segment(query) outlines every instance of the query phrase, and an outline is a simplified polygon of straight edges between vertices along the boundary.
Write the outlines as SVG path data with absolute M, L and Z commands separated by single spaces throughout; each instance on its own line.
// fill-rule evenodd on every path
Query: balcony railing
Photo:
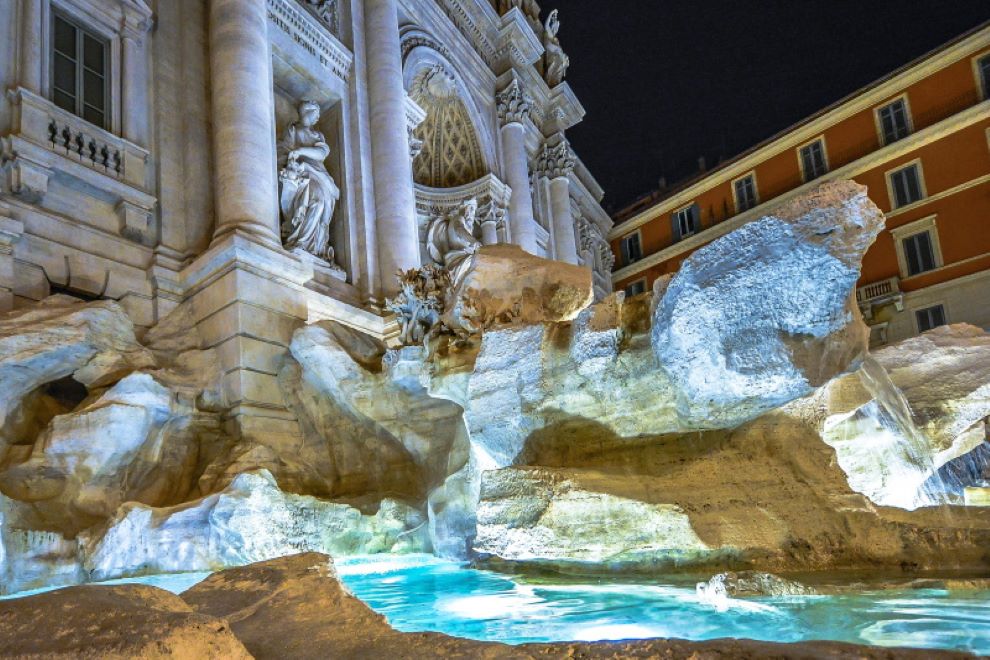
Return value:
M 898 277 L 893 277 L 887 279 L 865 285 L 857 288 L 856 295 L 857 301 L 860 305 L 873 304 L 878 301 L 894 297 L 900 295 Z

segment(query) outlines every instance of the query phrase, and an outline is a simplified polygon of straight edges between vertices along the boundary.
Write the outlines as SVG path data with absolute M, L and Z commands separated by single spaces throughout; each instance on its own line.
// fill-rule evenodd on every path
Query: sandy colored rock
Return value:
M 446 299 L 444 323 L 456 332 L 472 334 L 507 325 L 546 323 L 571 320 L 594 300 L 591 270 L 586 268 L 538 257 L 510 244 L 483 245 L 472 258 L 471 266 Z
M 658 359 L 678 390 L 678 409 L 684 421 L 698 428 L 732 427 L 811 392 L 835 376 L 855 369 L 867 352 L 868 333 L 852 295 L 859 276 L 861 258 L 884 226 L 884 216 L 868 197 L 865 187 L 848 180 L 825 184 L 697 250 L 684 261 L 660 300 L 653 320 L 652 345 Z
M 226 621 L 196 612 L 179 597 L 161 589 L 141 585 L 83 586 L 58 590 L 26 598 L 0 601 L 0 658 L 184 658 L 190 660 L 202 658 L 247 659 L 252 657 L 235 637 Z

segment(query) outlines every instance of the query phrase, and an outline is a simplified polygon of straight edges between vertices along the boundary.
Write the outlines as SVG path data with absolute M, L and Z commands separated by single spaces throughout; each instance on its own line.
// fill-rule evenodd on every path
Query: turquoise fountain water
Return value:
M 659 637 L 699 640 L 732 637 L 781 642 L 832 640 L 874 645 L 966 650 L 980 654 L 990 654 L 990 590 L 951 591 L 936 589 L 875 590 L 839 595 L 730 599 L 717 607 L 696 595 L 694 582 L 681 578 L 646 582 L 535 580 L 477 570 L 426 555 L 378 556 L 337 560 L 338 572 L 348 588 L 402 632 L 435 631 L 467 638 L 516 644 L 529 642 L 614 640 Z M 112 581 L 150 584 L 179 593 L 208 576 L 204 572 Z M 8 597 L 29 596 L 33 591 Z

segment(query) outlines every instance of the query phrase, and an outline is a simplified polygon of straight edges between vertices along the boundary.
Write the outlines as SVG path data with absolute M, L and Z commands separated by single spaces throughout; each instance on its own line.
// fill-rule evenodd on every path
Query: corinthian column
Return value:
M 271 53 L 268 38 L 265 0 L 210 0 L 209 29 L 216 198 L 216 226 L 214 241 L 236 230 L 244 231 L 267 243 L 281 245 L 278 232 L 277 185 L 275 171 L 275 158 Z
M 553 222 L 553 235 L 555 259 L 573 264 L 578 263 L 575 233 L 575 223 L 571 209 L 569 176 L 573 170 L 575 159 L 566 140 L 561 135 L 555 144 L 546 143 L 540 156 L 540 169 L 544 176 L 550 179 L 550 197 Z
M 144 147 L 149 147 L 148 130 L 148 115 L 150 111 L 148 100 L 148 88 L 149 84 L 146 48 L 147 36 L 137 31 L 126 30 L 122 37 L 122 93 L 123 97 L 122 120 L 122 131 L 125 139 Z M 139 29 L 148 25 L 140 24 Z
M 396 271 L 418 267 L 420 263 L 420 250 L 415 211 L 415 201 L 406 114 L 396 0 L 365 0 L 365 26 L 371 137 L 372 165 L 376 210 L 379 264 L 383 293 L 392 294 L 398 290 Z
M 525 131 L 524 122 L 530 112 L 529 101 L 517 80 L 513 79 L 507 87 L 496 96 L 497 107 L 501 128 L 502 148 L 505 160 L 505 174 L 506 182 L 511 189 L 511 196 L 509 202 L 509 225 L 512 242 L 533 254 L 537 253 L 536 235 L 532 199 L 529 183 L 528 160 L 525 143 Z

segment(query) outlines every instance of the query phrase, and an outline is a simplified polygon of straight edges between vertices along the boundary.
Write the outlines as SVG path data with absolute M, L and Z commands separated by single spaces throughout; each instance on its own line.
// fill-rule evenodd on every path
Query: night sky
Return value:
M 735 155 L 990 18 L 989 0 L 540 0 L 545 15 L 556 6 L 561 10 L 561 42 L 571 61 L 567 79 L 588 112 L 584 122 L 568 132 L 576 150 L 606 191 L 605 207 L 613 212 L 656 187 L 662 173 L 671 184 L 697 173 L 699 155 L 705 155 L 709 166 Z

